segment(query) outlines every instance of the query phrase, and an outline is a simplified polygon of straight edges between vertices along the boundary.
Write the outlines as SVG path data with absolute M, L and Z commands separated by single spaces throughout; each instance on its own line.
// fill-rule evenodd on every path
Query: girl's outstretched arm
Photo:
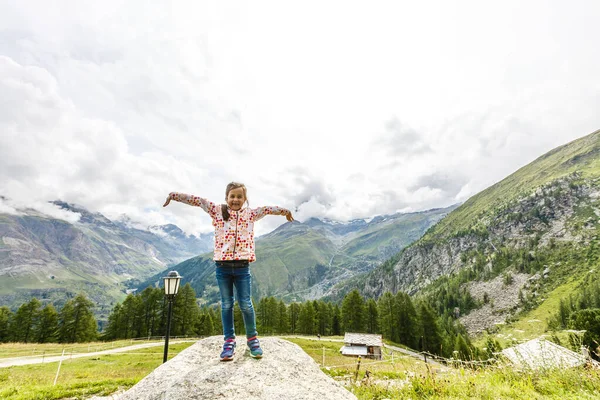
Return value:
M 256 221 L 262 218 L 266 215 L 281 215 L 286 216 L 286 219 L 290 222 L 295 221 L 290 210 L 281 207 L 269 206 L 265 207 L 260 207 L 254 210 L 255 214 L 254 218 Z
M 166 207 L 172 199 L 173 200 L 184 203 L 189 205 L 201 207 L 203 209 L 213 218 L 217 214 L 218 205 L 206 199 L 201 197 L 188 194 L 181 193 L 175 192 L 171 192 L 168 196 L 162 207 Z

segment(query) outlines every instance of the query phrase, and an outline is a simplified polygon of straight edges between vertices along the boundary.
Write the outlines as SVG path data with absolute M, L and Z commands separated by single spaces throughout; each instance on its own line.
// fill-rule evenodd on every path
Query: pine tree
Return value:
M 288 317 L 287 308 L 283 300 L 280 300 L 278 304 L 277 313 L 278 313 L 277 322 L 277 326 L 276 330 L 278 334 L 284 334 L 289 333 L 290 330 Z
M 96 340 L 98 335 L 98 329 L 96 320 L 92 311 L 95 304 L 82 293 L 75 296 L 74 303 L 75 331 L 73 337 L 74 341 L 79 343 L 82 342 L 87 342 Z
M 97 324 L 92 311 L 93 303 L 83 294 L 78 294 L 75 298 L 67 301 L 59 314 L 59 341 L 65 343 L 86 342 L 95 340 L 97 337 Z
M 328 312 L 330 318 L 329 325 L 329 329 L 326 335 L 335 335 L 334 331 L 335 317 L 335 309 L 334 305 L 330 302 L 327 302 Z
M 161 310 L 164 299 L 164 291 L 160 288 L 148 287 L 141 293 L 142 305 L 143 309 L 142 314 L 145 330 L 143 335 L 152 336 L 164 335 L 164 328 L 161 324 Z
M 12 340 L 18 342 L 22 342 L 26 343 L 34 341 L 35 331 L 39 323 L 41 308 L 41 303 L 35 297 L 27 303 L 21 305 L 15 314 L 10 325 L 12 334 Z
M 559 306 L 559 316 L 560 328 L 565 329 L 568 323 L 571 312 L 571 310 L 566 301 L 562 299 L 560 299 Z
M 323 336 L 330 334 L 332 317 L 330 313 L 330 310 L 326 302 L 320 300 L 316 302 L 316 305 L 317 333 Z
M 117 303 L 108 317 L 108 321 L 104 332 L 102 335 L 102 340 L 113 340 L 125 338 L 123 334 L 123 330 L 124 326 L 123 320 L 122 307 L 120 303 Z
M 278 314 L 278 307 L 277 300 L 273 297 L 263 297 L 259 302 L 257 309 L 257 324 L 259 327 L 259 331 L 263 334 L 271 334 L 274 332 L 277 321 L 276 321 Z
M 397 327 L 398 343 L 402 343 L 412 348 L 417 348 L 417 333 L 419 329 L 418 324 L 418 319 L 416 311 L 411 298 L 409 295 L 403 292 L 398 292 L 395 297 L 395 308 L 397 313 L 395 319 Z
M 333 308 L 332 327 L 331 334 L 337 336 L 342 335 L 342 324 L 341 311 L 338 305 L 336 304 Z
M 131 302 L 131 313 L 129 314 L 130 332 L 130 338 L 138 338 L 143 337 L 147 335 L 147 329 L 145 325 L 144 308 L 141 296 L 136 295 L 132 295 Z
M 394 296 L 390 292 L 386 292 L 378 299 L 378 307 L 380 319 L 380 324 L 381 332 L 383 337 L 394 342 L 399 343 L 395 317 L 397 313 L 396 308 L 396 304 Z
M 571 315 L 568 325 L 569 329 L 580 330 L 585 330 L 582 341 L 582 344 L 589 347 L 592 351 L 592 355 L 598 360 L 600 357 L 600 353 L 597 352 L 600 350 L 600 308 L 594 308 L 590 309 L 585 309 L 573 312 Z M 577 345 L 573 340 L 572 339 L 572 344 Z
M 59 342 L 64 343 L 70 343 L 75 331 L 74 306 L 74 299 L 70 299 L 65 302 L 59 313 Z
M 267 309 L 270 316 L 269 320 L 270 324 L 270 329 L 267 334 L 273 334 L 275 331 L 278 323 L 277 319 L 278 315 L 278 303 L 277 301 L 274 297 L 270 296 L 267 299 Z
M 202 308 L 199 319 L 195 330 L 196 330 L 197 334 L 203 336 L 208 336 L 212 335 L 215 329 L 213 319 L 211 314 L 208 308 Z
M 193 334 L 194 327 L 196 326 L 200 311 L 196 299 L 196 294 L 189 282 L 180 288 L 179 292 L 174 301 L 172 313 L 173 317 L 172 328 L 171 334 L 174 336 L 185 336 Z
M 270 327 L 269 323 L 269 319 L 267 303 L 267 298 L 263 296 L 259 301 L 256 308 L 256 316 L 257 330 L 263 334 L 269 331 Z
M 424 302 L 421 302 L 419 309 L 419 314 L 420 330 L 422 341 L 421 346 L 423 350 L 435 354 L 441 354 L 442 349 L 441 348 L 443 341 L 442 335 L 438 324 L 436 316 L 432 308 Z
M 301 305 L 298 318 L 298 331 L 303 334 L 311 335 L 316 334 L 316 318 L 314 307 L 312 301 L 307 301 Z
M 237 301 L 236 301 L 234 305 L 234 329 L 236 333 L 237 336 L 245 336 L 245 327 L 241 310 Z
M 8 342 L 10 337 L 10 326 L 9 324 L 13 316 L 9 308 L 3 305 L 0 309 L 0 343 L 4 342 Z
M 460 334 L 458 334 L 455 339 L 454 345 L 454 349 L 455 353 L 459 359 L 464 360 L 469 360 L 472 358 L 471 355 L 472 354 L 471 349 L 468 345 L 464 337 Z
M 358 290 L 354 289 L 345 296 L 342 302 L 342 307 L 341 311 L 342 317 L 342 323 L 343 329 L 347 332 L 364 332 L 365 322 L 365 309 L 364 300 Z
M 366 305 L 366 328 L 368 333 L 374 334 L 379 332 L 379 318 L 377 304 L 374 299 L 368 299 Z
M 121 316 L 120 321 L 121 325 L 118 328 L 119 334 L 119 338 L 123 338 L 127 339 L 136 337 L 145 336 L 145 334 L 142 334 L 143 330 L 142 323 L 144 319 L 142 315 L 143 309 L 140 298 L 134 294 L 130 293 L 123 302 L 120 309 Z
M 210 307 L 208 311 L 211 315 L 211 316 L 213 323 L 214 329 L 213 334 L 222 334 L 223 332 L 222 319 L 222 315 L 221 310 L 217 307 Z
M 52 304 L 48 304 L 41 312 L 40 317 L 40 321 L 35 331 L 35 339 L 37 343 L 46 343 L 55 342 L 58 338 L 59 315 L 58 313 Z
M 289 332 L 293 334 L 299 332 L 299 330 L 298 321 L 301 307 L 299 303 L 295 302 L 292 302 L 288 308 L 289 322 L 290 328 Z

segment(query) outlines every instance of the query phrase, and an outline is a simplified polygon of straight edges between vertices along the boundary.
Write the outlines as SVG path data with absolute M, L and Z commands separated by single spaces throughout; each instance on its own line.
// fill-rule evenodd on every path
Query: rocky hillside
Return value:
M 438 209 L 422 212 L 379 216 L 368 221 L 357 220 L 344 223 L 335 221 L 310 219 L 304 223 L 297 222 L 284 224 L 272 232 L 257 239 L 257 261 L 251 265 L 255 278 L 253 285 L 254 295 L 258 297 L 269 295 L 281 297 L 286 300 L 316 299 L 328 294 L 331 288 L 337 283 L 373 269 L 392 254 L 396 253 L 420 237 L 430 227 L 442 218 L 455 207 L 444 209 Z M 174 267 L 184 278 L 183 283 L 190 282 L 198 295 L 210 303 L 218 300 L 218 291 L 215 285 L 212 254 L 205 254 L 184 262 Z M 160 284 L 160 278 L 166 272 L 162 272 L 139 284 L 137 288 L 142 289 L 149 285 Z
M 55 201 L 56 206 L 79 216 L 79 220 L 74 223 L 48 216 L 32 210 L 22 210 L 20 215 L 0 214 L 0 305 L 19 305 L 35 296 L 41 300 L 58 304 L 80 291 L 84 291 L 98 304 L 107 305 L 116 300 L 121 300 L 128 287 L 127 283 L 133 279 L 142 279 L 190 257 L 198 251 L 206 251 L 212 247 L 212 237 L 187 237 L 175 226 L 153 227 L 151 231 L 133 228 L 124 221 L 114 222 L 98 213 L 92 213 L 81 207 Z
M 366 296 L 377 297 L 386 291 L 429 294 L 439 301 L 439 311 L 444 312 L 455 307 L 462 308 L 463 314 L 474 308 L 490 308 L 494 318 L 471 318 L 481 323 L 476 327 L 468 326 L 472 332 L 481 331 L 498 322 L 498 315 L 505 319 L 525 307 L 535 307 L 536 297 L 561 283 L 565 276 L 581 275 L 598 266 L 598 231 L 600 216 L 600 130 L 592 134 L 549 152 L 502 181 L 480 193 L 455 210 L 426 233 L 424 237 L 369 274 L 350 281 L 335 289 L 342 293 L 356 287 Z M 477 288 L 495 279 L 504 283 L 493 290 L 494 285 L 488 286 L 485 300 Z M 461 301 L 467 291 L 477 301 Z

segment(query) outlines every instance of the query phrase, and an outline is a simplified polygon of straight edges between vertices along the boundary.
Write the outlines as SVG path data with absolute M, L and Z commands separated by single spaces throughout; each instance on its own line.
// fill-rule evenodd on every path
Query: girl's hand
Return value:
M 294 221 L 294 219 L 292 215 L 291 211 L 287 211 L 287 213 L 285 214 L 287 221 L 292 222 Z
M 164 204 L 163 203 L 163 207 L 166 207 L 168 204 L 169 206 L 169 204 L 171 200 L 171 196 L 170 193 L 166 200 Z

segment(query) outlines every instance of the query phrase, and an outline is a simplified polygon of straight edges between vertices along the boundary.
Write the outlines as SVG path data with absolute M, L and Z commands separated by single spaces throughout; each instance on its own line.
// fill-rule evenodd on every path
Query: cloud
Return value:
M 295 206 L 299 207 L 303 204 L 313 200 L 325 206 L 330 206 L 335 200 L 334 196 L 330 189 L 323 180 L 313 176 L 306 170 L 299 168 L 290 172 L 295 175 L 294 182 L 294 186 L 297 192 L 292 198 Z
M 60 208 L 60 207 L 54 204 L 46 202 L 37 202 L 33 203 L 29 203 L 29 206 L 42 213 L 50 217 L 66 221 L 72 223 L 76 223 L 81 219 L 81 214 Z
M 247 184 L 251 206 L 277 205 L 296 210 L 298 219 L 319 216 L 345 220 L 405 210 L 420 210 L 463 201 L 553 148 L 600 128 L 600 56 L 588 50 L 596 45 L 590 29 L 600 15 L 600 6 L 592 0 L 581 7 L 554 4 L 541 10 L 533 4 L 502 2 L 494 6 L 437 4 L 439 14 L 419 3 L 382 3 L 366 9 L 347 3 L 326 6 L 310 1 L 292 12 L 284 3 L 226 3 L 211 8 L 204 2 L 81 1 L 58 7 L 41 2 L 15 3 L 0 9 L 0 194 L 24 204 L 60 199 L 118 218 L 124 213 L 141 226 L 175 223 L 190 234 L 212 231 L 211 220 L 201 209 L 177 204 L 162 209 L 163 200 L 171 190 L 191 193 L 222 202 L 226 183 L 236 180 Z M 263 234 L 286 220 L 269 216 L 256 226 Z M 433 21 L 426 30 L 421 22 L 425 16 Z M 345 15 L 331 31 L 331 19 Z
M 5 197 L 0 196 L 0 213 L 8 214 L 13 215 L 23 215 L 23 212 L 18 210 L 14 205 L 10 204 L 10 200 L 9 202 Z
M 161 153 L 144 153 L 134 156 L 129 149 L 125 133 L 111 122 L 82 116 L 69 100 L 61 93 L 53 76 L 46 70 L 36 67 L 23 66 L 8 57 L 0 56 L 0 93 L 5 94 L 6 105 L 0 112 L 0 131 L 4 132 L 0 139 L 0 193 L 4 193 L 20 205 L 28 204 L 42 212 L 72 221 L 72 217 L 66 216 L 47 205 L 47 201 L 62 199 L 80 204 L 93 211 L 100 211 L 114 217 L 126 212 L 139 221 L 147 221 L 148 225 L 168 222 L 167 218 L 150 212 L 148 208 L 159 208 L 167 194 L 176 186 L 185 187 L 193 186 L 191 177 L 205 177 L 207 172 L 196 166 Z M 198 231 L 198 225 L 184 222 L 187 212 L 175 218 L 189 230 Z M 209 221 L 204 229 L 210 229 Z
M 451 174 L 444 172 L 437 171 L 428 175 L 418 177 L 415 183 L 408 187 L 410 191 L 417 191 L 420 189 L 440 190 L 446 197 L 453 198 L 457 195 L 468 181 L 467 177 L 461 176 L 460 171 L 455 171 Z
M 385 123 L 385 132 L 373 141 L 373 147 L 380 147 L 384 149 L 393 157 L 418 157 L 433 151 L 424 139 L 422 134 L 399 120 L 395 115 Z
M 16 201 L 12 199 L 0 198 L 0 213 L 4 213 L 12 215 L 27 215 L 33 213 L 37 216 L 39 212 L 43 217 L 49 217 L 73 223 L 80 222 L 81 214 L 68 210 L 62 208 L 52 203 L 37 200 L 24 202 Z

